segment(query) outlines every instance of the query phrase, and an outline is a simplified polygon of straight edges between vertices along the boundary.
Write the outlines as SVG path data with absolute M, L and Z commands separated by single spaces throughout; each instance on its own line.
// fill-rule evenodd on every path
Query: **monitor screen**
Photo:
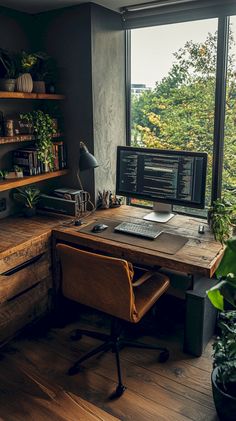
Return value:
M 154 202 L 161 202 L 169 204 L 187 206 L 198 208 L 204 208 L 205 200 L 206 173 L 207 165 L 207 153 L 167 150 L 151 149 L 119 146 L 117 150 L 117 172 L 116 193 L 128 197 L 150 200 Z

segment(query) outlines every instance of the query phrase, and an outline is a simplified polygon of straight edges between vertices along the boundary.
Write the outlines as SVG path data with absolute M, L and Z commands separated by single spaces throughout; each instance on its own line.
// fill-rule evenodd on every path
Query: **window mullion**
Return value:
M 227 71 L 228 50 L 229 32 L 229 17 L 220 17 L 218 23 L 217 59 L 216 78 L 215 103 L 214 134 L 213 158 L 212 179 L 212 202 L 221 197 L 222 187 L 223 157 L 224 151 L 224 136 L 225 114 L 226 89 Z

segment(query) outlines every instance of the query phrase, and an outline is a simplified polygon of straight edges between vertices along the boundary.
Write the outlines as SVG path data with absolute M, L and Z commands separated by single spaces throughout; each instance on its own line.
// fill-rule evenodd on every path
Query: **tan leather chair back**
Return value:
M 81 250 L 62 244 L 57 244 L 56 248 L 60 258 L 62 271 L 62 291 L 64 296 L 70 299 L 125 320 L 134 321 L 136 314 L 132 284 L 133 272 L 133 268 L 131 264 L 124 260 L 100 255 Z

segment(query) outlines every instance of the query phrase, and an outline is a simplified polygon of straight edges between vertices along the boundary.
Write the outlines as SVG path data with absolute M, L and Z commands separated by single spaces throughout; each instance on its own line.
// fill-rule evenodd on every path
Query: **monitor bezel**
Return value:
M 204 209 L 205 205 L 206 184 L 207 168 L 207 153 L 205 152 L 182 151 L 176 150 L 165 150 L 153 148 L 146 148 L 127 146 L 117 146 L 116 176 L 116 194 L 122 196 L 130 198 L 134 198 L 144 200 L 155 202 L 166 203 L 168 204 L 194 208 L 199 209 Z M 128 151 L 149 153 L 154 154 L 159 153 L 157 154 L 169 155 L 186 156 L 199 157 L 203 158 L 203 174 L 201 186 L 202 190 L 201 203 L 196 203 L 189 201 L 185 201 L 181 200 L 173 199 L 168 200 L 154 197 L 151 195 L 144 195 L 136 193 L 131 194 L 119 189 L 120 169 L 120 164 L 119 166 L 120 158 L 120 153 L 125 150 Z

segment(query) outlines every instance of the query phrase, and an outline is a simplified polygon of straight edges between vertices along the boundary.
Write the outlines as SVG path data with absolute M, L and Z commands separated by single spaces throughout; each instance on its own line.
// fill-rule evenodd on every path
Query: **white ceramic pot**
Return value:
M 33 89 L 33 81 L 31 75 L 28 73 L 24 73 L 16 79 L 16 91 L 21 92 L 27 93 L 31 93 Z

